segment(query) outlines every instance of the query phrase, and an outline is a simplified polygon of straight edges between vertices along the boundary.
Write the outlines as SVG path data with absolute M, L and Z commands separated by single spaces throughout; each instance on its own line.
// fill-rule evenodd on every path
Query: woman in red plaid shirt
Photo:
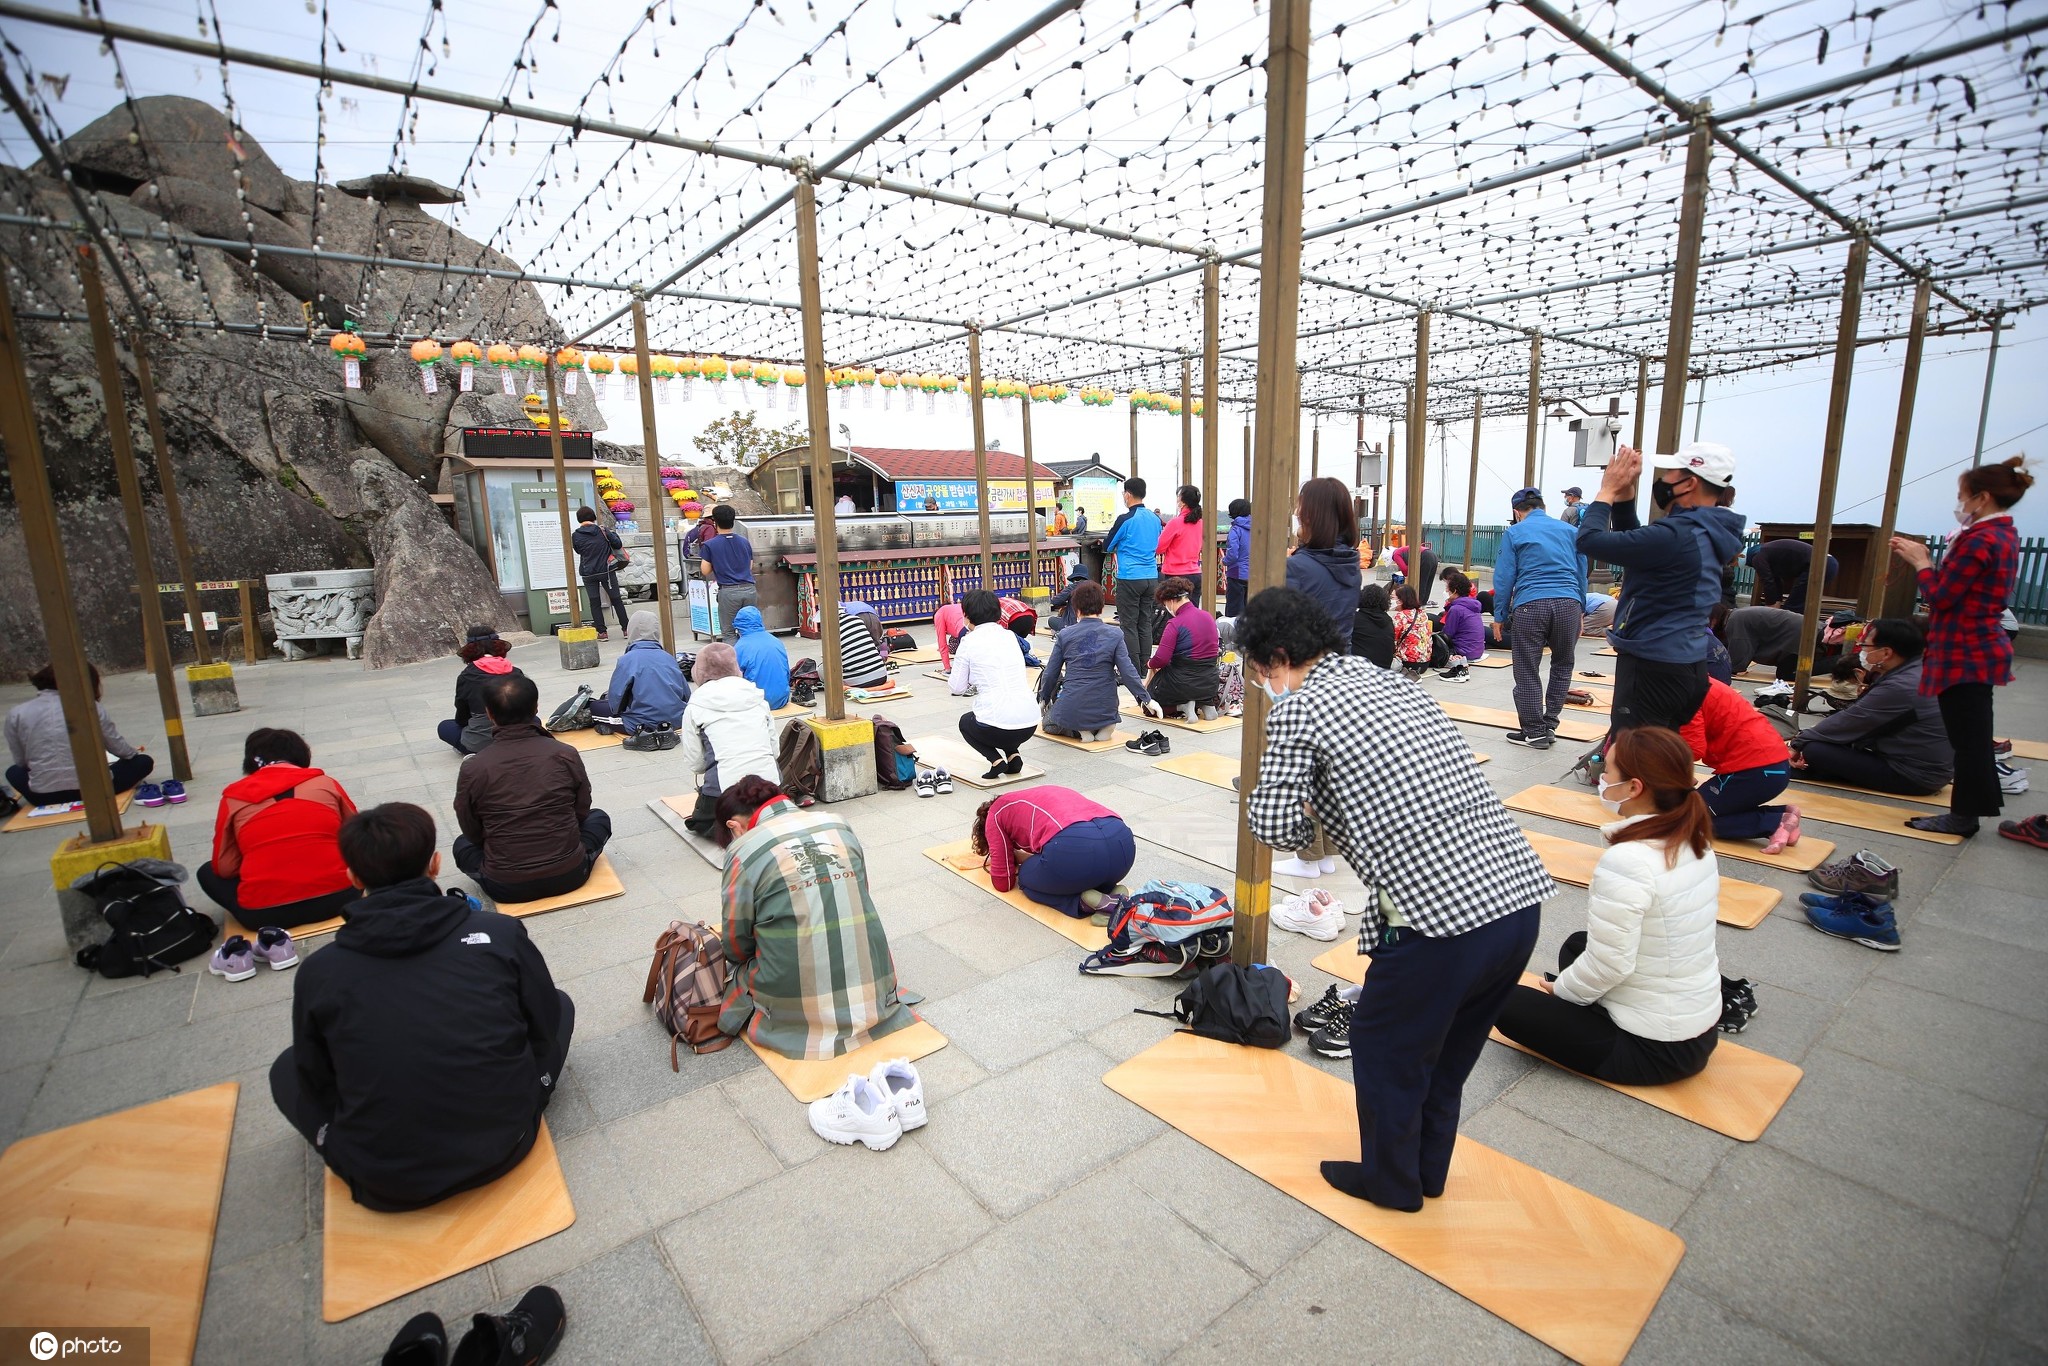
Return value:
M 1994 751 L 1993 688 L 2011 682 L 2012 643 L 1999 624 L 2017 575 L 2019 540 L 2008 512 L 2034 483 L 2021 456 L 2000 463 L 1971 469 L 1960 476 L 1956 517 L 1962 528 L 1949 542 L 1938 571 L 1925 544 L 1894 536 L 1890 548 L 1917 572 L 1919 593 L 1928 608 L 1927 638 L 1920 693 L 1936 697 L 1955 757 L 1955 770 L 1950 813 L 1907 820 L 1908 827 L 1969 837 L 1978 832 L 1980 818 L 1997 816 L 2003 800 Z

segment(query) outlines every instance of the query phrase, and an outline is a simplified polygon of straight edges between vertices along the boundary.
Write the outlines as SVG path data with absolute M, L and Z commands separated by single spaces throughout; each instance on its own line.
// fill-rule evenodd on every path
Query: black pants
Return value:
M 1938 787 L 1902 775 L 1879 754 L 1827 741 L 1808 741 L 1800 751 L 1807 766 L 1794 775 L 1813 780 L 1840 783 L 1873 791 L 1918 796 L 1934 792 Z
M 1018 729 L 993 727 L 982 722 L 971 711 L 960 714 L 958 726 L 961 735 L 971 747 L 993 764 L 1019 752 L 1021 745 L 1035 733 L 1036 726 Z
M 1609 733 L 1645 726 L 1658 726 L 1676 731 L 1692 720 L 1705 700 L 1709 678 L 1706 661 L 1684 664 L 1642 659 L 1626 653 L 1617 654 Z
M 1248 579 L 1226 577 L 1226 601 L 1223 615 L 1234 619 L 1242 614 L 1247 600 L 1248 590 Z
M 1674 1041 L 1647 1040 L 1620 1029 L 1601 1005 L 1577 1005 L 1535 988 L 1517 985 L 1496 1025 L 1504 1036 L 1565 1067 L 1595 1079 L 1622 1085 L 1663 1085 L 1696 1075 L 1706 1067 L 1717 1040 L 1718 1022 L 1696 1038 Z M 1561 973 L 1585 950 L 1588 935 L 1583 930 L 1569 936 L 1560 950 L 1558 966 Z
M 1173 708 L 1191 702 L 1200 705 L 1214 705 L 1220 690 L 1218 660 L 1206 660 L 1177 660 L 1156 674 L 1148 687 L 1153 700 L 1162 707 Z
M 612 833 L 610 818 L 603 810 L 593 809 L 582 823 L 581 837 L 585 855 L 582 867 L 548 877 L 515 882 L 504 882 L 485 877 L 482 872 L 486 859 L 485 846 L 464 835 L 458 836 L 450 851 L 459 870 L 474 881 L 496 903 L 518 903 L 562 895 L 582 887 L 588 879 L 591 867 L 602 852 Z
M 293 1047 L 286 1047 L 274 1062 L 270 1075 L 271 1094 L 278 1109 L 316 1150 L 331 1169 L 349 1185 L 355 1201 L 366 1208 L 382 1212 L 398 1212 L 424 1208 L 459 1193 L 486 1185 L 513 1170 L 527 1155 L 537 1137 L 539 1122 L 558 1087 L 574 1029 L 575 1007 L 567 992 L 558 990 L 561 1013 L 557 1043 L 548 1055 L 537 1059 L 544 1079 L 533 1123 L 525 1140 L 509 1156 L 492 1162 L 474 1174 L 427 1197 L 383 1195 L 360 1184 L 350 1173 L 334 1163 L 325 1149 L 325 1129 L 334 1117 L 332 1111 L 302 1092 Z
M 1993 698 L 1993 687 L 1987 683 L 1956 684 L 1938 694 L 1939 707 L 1955 758 L 1955 771 L 1950 810 L 1954 816 L 1972 819 L 1998 816 L 2002 808 L 2002 792 L 1996 767 Z
M 81 793 L 77 788 L 47 791 L 37 791 L 30 786 L 31 774 L 22 765 L 10 765 L 6 771 L 7 783 L 31 806 L 55 805 L 81 801 Z M 154 770 L 153 756 L 140 754 L 116 760 L 109 765 L 111 783 L 116 794 L 131 790 Z
M 1767 839 L 1775 833 L 1784 812 L 1783 806 L 1765 804 L 1784 792 L 1790 780 L 1789 765 L 1780 763 L 1717 775 L 1700 786 L 1700 794 L 1713 815 L 1713 832 L 1716 838 L 1736 840 Z
M 611 570 L 600 576 L 583 578 L 583 582 L 590 623 L 602 634 L 606 632 L 601 594 L 608 596 L 617 618 L 621 632 L 628 630 L 628 620 L 619 585 L 616 570 Z
M 1125 579 L 1120 573 L 1115 586 L 1117 621 L 1134 665 L 1141 667 L 1151 657 L 1158 638 L 1158 609 L 1154 595 L 1159 583 L 1157 578 Z
M 1536 943 L 1540 908 L 1532 905 L 1458 935 L 1435 939 L 1401 929 L 1395 943 L 1376 949 L 1352 1020 L 1351 1043 L 1362 1158 L 1360 1164 L 1324 1163 L 1325 1174 L 1338 1188 L 1382 1206 L 1407 1212 L 1421 1209 L 1424 1198 L 1442 1195 L 1456 1137 L 1463 1084 L 1477 1061 L 1496 1018 Z
M 332 918 L 343 913 L 343 909 L 363 894 L 352 885 L 330 893 L 269 907 L 246 908 L 239 901 L 239 878 L 220 875 L 209 860 L 195 871 L 195 880 L 208 897 L 247 928 L 277 927 L 287 929 Z

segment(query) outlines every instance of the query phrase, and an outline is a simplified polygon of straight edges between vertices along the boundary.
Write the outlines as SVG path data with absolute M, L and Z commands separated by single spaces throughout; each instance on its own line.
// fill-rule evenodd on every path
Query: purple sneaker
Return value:
M 292 938 L 285 929 L 275 926 L 266 926 L 261 928 L 253 951 L 255 960 L 268 963 L 272 970 L 285 970 L 296 966 L 299 960 Z
M 133 790 L 135 800 L 141 805 L 148 808 L 155 808 L 165 805 L 166 799 L 160 786 L 149 782 L 141 782 Z
M 217 947 L 209 961 L 209 972 L 223 977 L 231 983 L 246 980 L 255 975 L 255 949 L 242 935 L 233 935 Z
M 165 801 L 171 804 L 184 804 L 188 799 L 184 784 L 180 781 L 173 779 L 164 781 L 160 786 L 160 791 Z

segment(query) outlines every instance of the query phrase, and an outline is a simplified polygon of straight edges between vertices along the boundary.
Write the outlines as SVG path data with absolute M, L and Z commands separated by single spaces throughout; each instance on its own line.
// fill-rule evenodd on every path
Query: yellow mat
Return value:
M 949 1041 L 921 1017 L 913 1024 L 830 1060 L 790 1059 L 747 1040 L 754 1053 L 799 1102 L 808 1103 L 835 1093 L 851 1074 L 869 1074 L 877 1063 L 900 1057 L 915 1061 L 946 1047 Z
M 1086 741 L 1078 738 L 1050 734 L 1042 729 L 1037 732 L 1037 738 L 1062 745 L 1090 752 L 1102 752 L 1122 747 L 1126 742 L 1137 738 L 1134 733 L 1121 730 L 1114 730 L 1110 739 L 1099 741 Z
M 337 916 L 328 919 L 292 927 L 289 932 L 296 943 L 302 943 L 310 939 L 335 932 L 344 924 L 343 917 Z M 260 917 L 258 926 L 253 928 L 244 924 L 234 915 L 230 914 L 225 918 L 223 938 L 241 935 L 253 944 L 257 941 L 261 926 Z
M 346 1185 L 330 1170 L 325 1173 L 322 1319 L 333 1324 L 537 1242 L 573 1225 L 576 1215 L 548 1126 L 544 1120 L 530 1153 L 513 1171 L 496 1181 L 421 1210 L 398 1214 L 374 1212 L 355 1204 Z
M 1242 761 L 1240 756 L 1197 751 L 1170 755 L 1155 761 L 1152 766 L 1161 771 L 1196 780 L 1226 790 L 1233 790 L 1233 781 L 1240 777 Z
M 1953 786 L 1945 786 L 1931 794 L 1915 795 L 1881 792 L 1844 783 L 1819 780 L 1802 776 L 1798 770 L 1793 770 L 1792 781 L 1797 785 L 1808 788 L 1817 788 L 1868 796 L 1883 797 L 1902 802 L 1945 808 L 1951 804 Z M 1804 808 L 1804 794 L 1789 793 L 1782 799 Z
M 1359 1138 L 1352 1086 L 1280 1051 L 1229 1045 L 1177 1033 L 1106 1074 L 1105 1084 L 1193 1139 L 1500 1318 L 1579 1362 L 1605 1366 L 1623 1361 L 1684 1253 L 1677 1235 L 1462 1136 L 1455 1149 L 1445 1193 L 1414 1215 L 1387 1211 L 1335 1191 L 1320 1176 L 1321 1160 L 1358 1158 Z
M 2037 761 L 2048 760 L 2048 742 L 2014 739 L 2010 741 L 2012 748 L 2011 757 Z
M 1508 808 L 1596 828 L 1616 819 L 1593 794 L 1537 784 L 1502 800 Z M 1807 835 L 1799 844 L 1774 855 L 1763 854 L 1761 844 L 1717 839 L 1712 842 L 1716 855 L 1795 872 L 1808 872 L 1824 863 L 1835 850 L 1833 843 Z
M 937 648 L 919 648 L 917 649 L 892 651 L 888 657 L 891 662 L 902 663 L 937 663 L 941 657 Z
M 1603 850 L 1597 847 L 1538 832 L 1524 831 L 1525 838 L 1543 860 L 1546 868 L 1556 880 L 1580 887 L 1589 886 L 1593 870 Z M 1750 930 L 1762 922 L 1781 900 L 1783 894 L 1773 888 L 1724 876 L 1720 880 L 1717 920 L 1721 923 Z
M 1618 657 L 1618 651 L 1610 646 L 1597 649 L 1592 652 L 1595 656 L 1612 657 Z
M 1611 714 L 1611 698 L 1585 688 L 1585 692 L 1594 700 L 1587 702 L 1566 701 L 1566 707 L 1575 710 L 1594 712 L 1602 714 Z
M 771 716 L 776 719 L 787 719 L 812 715 L 814 707 L 794 702 L 790 702 L 771 712 Z
M 0 1323 L 37 1328 L 137 1326 L 150 1329 L 150 1361 L 182 1365 L 192 1358 L 207 1282 L 239 1087 L 230 1081 L 24 1139 L 0 1154 Z
M 989 762 L 956 736 L 934 735 L 918 737 L 910 741 L 920 763 L 925 766 L 947 769 L 956 781 L 978 788 L 989 789 L 1029 782 L 1045 777 L 1045 771 L 1026 762 L 1020 773 L 993 779 L 983 778 Z
M 1519 730 L 1522 724 L 1518 715 L 1512 710 L 1475 705 L 1437 698 L 1439 706 L 1455 721 L 1471 724 L 1490 726 L 1506 730 Z M 1576 742 L 1594 742 L 1606 737 L 1607 728 L 1593 723 L 1564 718 L 1555 727 L 1554 734 L 1566 740 Z
M 1083 949 L 1091 952 L 1107 946 L 1107 929 L 1093 925 L 1089 919 L 1069 917 L 1052 908 L 1033 901 L 1017 888 L 1005 893 L 996 891 L 979 855 L 973 855 L 970 840 L 963 840 L 927 849 L 925 854 L 961 877 L 1068 939 Z
M 0 826 L 0 832 L 22 832 L 85 821 L 84 807 L 80 805 L 77 809 L 66 812 L 33 817 L 29 813 L 33 808 L 25 806 Z M 133 801 L 133 789 L 116 795 L 117 813 L 126 813 Z
M 1948 845 L 1964 843 L 1964 836 L 1912 829 L 1904 823 L 1909 818 L 1927 814 L 1819 791 L 1786 793 L 1777 800 L 1798 806 L 1803 821 L 1815 821 Z
M 601 734 L 592 727 L 562 732 L 551 732 L 554 738 L 581 752 L 623 745 L 624 733 Z
M 1579 670 L 1574 672 L 1573 676 L 1575 680 L 1581 680 L 1594 686 L 1613 688 L 1613 676 L 1594 670 Z
M 592 868 L 589 877 L 581 888 L 558 896 L 520 903 L 502 902 L 490 908 L 501 914 L 517 917 L 532 916 L 622 896 L 625 890 L 607 855 L 601 854 Z M 301 942 L 337 931 L 344 923 L 343 917 L 336 917 L 291 928 L 293 940 Z M 248 927 L 231 915 L 226 918 L 225 935 L 240 934 L 254 942 L 259 930 Z
M 1164 725 L 1200 733 L 1208 733 L 1241 727 L 1242 717 L 1223 715 L 1211 720 L 1199 720 L 1191 722 L 1168 714 L 1158 718 L 1146 717 L 1141 709 L 1127 706 L 1122 709 L 1122 714 L 1135 719 L 1148 726 Z

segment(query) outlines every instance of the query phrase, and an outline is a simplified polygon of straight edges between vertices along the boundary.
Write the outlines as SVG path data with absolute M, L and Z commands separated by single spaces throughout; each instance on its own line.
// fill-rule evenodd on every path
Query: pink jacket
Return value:
M 946 603 L 938 609 L 933 619 L 942 669 L 950 671 L 952 654 L 951 642 L 953 637 L 967 627 L 964 611 L 958 603 Z
M 1106 817 L 1115 818 L 1118 814 L 1071 789 L 1051 784 L 1002 793 L 991 802 L 984 829 L 988 847 L 988 870 L 996 891 L 1006 892 L 1016 887 L 1018 854 L 1035 854 L 1070 824 Z
M 1190 524 L 1181 513 L 1177 512 L 1164 522 L 1157 546 L 1157 558 L 1163 575 L 1198 578 L 1200 572 L 1204 523 L 1200 518 Z

